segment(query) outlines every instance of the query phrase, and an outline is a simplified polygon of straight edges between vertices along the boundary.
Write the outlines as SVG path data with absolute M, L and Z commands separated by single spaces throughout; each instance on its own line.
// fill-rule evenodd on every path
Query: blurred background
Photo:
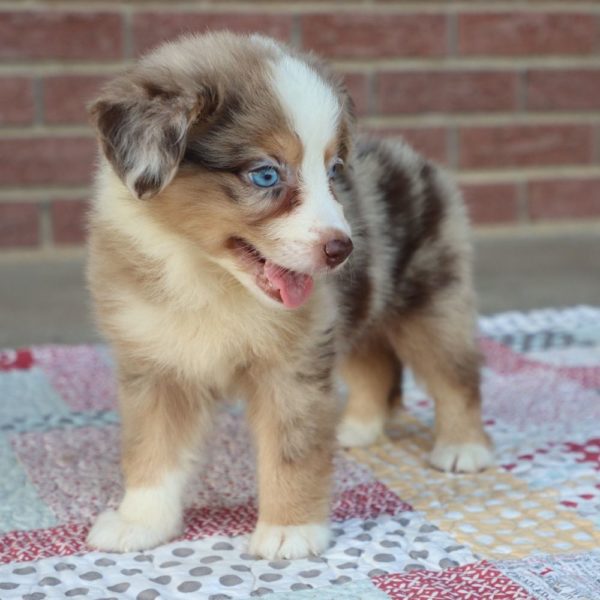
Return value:
M 183 32 L 225 28 L 240 32 L 259 31 L 329 58 L 344 76 L 356 102 L 362 130 L 389 136 L 403 136 L 419 150 L 457 173 L 476 229 L 477 281 L 483 312 L 600 302 L 600 1 L 450 0 L 327 0 L 307 2 L 294 0 L 112 1 L 1 1 L 0 6 L 0 347 L 47 342 L 79 342 L 95 339 L 82 277 L 85 233 L 84 220 L 96 150 L 84 107 L 101 83 L 152 47 Z

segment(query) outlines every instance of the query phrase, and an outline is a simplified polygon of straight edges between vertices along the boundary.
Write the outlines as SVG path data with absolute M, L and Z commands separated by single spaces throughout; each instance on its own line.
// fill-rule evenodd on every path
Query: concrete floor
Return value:
M 485 314 L 510 310 L 523 310 L 545 307 L 562 307 L 579 304 L 600 305 L 600 226 L 593 227 L 516 229 L 481 232 L 476 235 L 476 281 L 481 312 Z M 15 347 L 33 344 L 52 343 L 73 343 L 94 341 L 99 339 L 93 327 L 83 275 L 84 255 L 80 252 L 60 252 L 42 258 L 20 253 L 0 254 L 0 347 Z

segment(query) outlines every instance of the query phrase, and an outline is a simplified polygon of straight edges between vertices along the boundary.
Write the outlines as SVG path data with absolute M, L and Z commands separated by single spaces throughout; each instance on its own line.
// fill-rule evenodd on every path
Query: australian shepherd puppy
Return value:
M 436 401 L 435 441 L 429 461 L 441 471 L 478 471 L 491 463 L 490 443 L 482 427 L 468 223 L 459 192 L 444 172 L 402 143 L 354 139 L 352 103 L 340 81 L 316 59 L 262 36 L 240 36 L 222 32 L 180 39 L 156 49 L 125 74 L 108 84 L 91 109 L 102 150 L 90 226 L 89 280 L 101 329 L 111 342 L 118 366 L 125 495 L 117 511 L 101 513 L 88 536 L 90 545 L 109 551 L 139 551 L 168 541 L 182 532 L 182 495 L 200 441 L 207 436 L 216 403 L 234 393 L 244 395 L 257 450 L 259 515 L 249 551 L 267 558 L 296 558 L 327 549 L 332 454 L 337 439 L 344 447 L 374 443 L 383 432 L 389 409 L 399 398 L 401 365 L 408 364 Z M 334 378 L 339 372 L 350 391 L 343 416 L 336 399 Z

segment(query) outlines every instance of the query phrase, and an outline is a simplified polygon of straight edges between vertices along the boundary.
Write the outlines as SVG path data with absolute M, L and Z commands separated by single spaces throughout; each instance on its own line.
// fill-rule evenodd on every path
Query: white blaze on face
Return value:
M 296 263 L 306 263 L 314 253 L 314 247 L 328 231 L 336 230 L 350 236 L 350 228 L 343 214 L 342 208 L 330 192 L 324 152 L 336 137 L 341 111 L 339 100 L 334 92 L 310 66 L 288 55 L 281 55 L 274 67 L 273 75 L 275 88 L 290 124 L 300 140 L 303 148 L 303 157 L 299 175 L 302 201 L 298 209 L 293 211 L 288 217 L 279 219 L 272 224 L 273 234 L 289 243 L 290 255 L 293 247 Z

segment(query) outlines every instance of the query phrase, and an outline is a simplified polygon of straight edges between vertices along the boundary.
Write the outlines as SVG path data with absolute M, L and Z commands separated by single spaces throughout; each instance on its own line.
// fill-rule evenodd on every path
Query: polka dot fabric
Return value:
M 109 554 L 93 551 L 84 544 L 91 521 L 106 506 L 116 506 L 123 490 L 118 467 L 119 418 L 116 412 L 113 362 L 105 346 L 49 346 L 0 351 L 0 598 L 32 600 L 66 598 L 146 600 L 184 598 L 219 600 L 262 597 L 297 600 L 465 599 L 519 600 L 600 597 L 600 442 L 600 310 L 589 307 L 508 314 L 480 319 L 481 348 L 486 360 L 483 372 L 484 420 L 497 449 L 497 467 L 476 475 L 448 475 L 433 470 L 427 465 L 434 405 L 408 374 L 405 384 L 404 410 L 389 423 L 387 440 L 371 448 L 336 453 L 331 545 L 322 556 L 292 561 L 265 561 L 248 554 L 248 537 L 257 519 L 254 457 L 241 406 L 225 407 L 217 420 L 208 460 L 189 486 L 184 535 L 171 543 L 144 553 Z

